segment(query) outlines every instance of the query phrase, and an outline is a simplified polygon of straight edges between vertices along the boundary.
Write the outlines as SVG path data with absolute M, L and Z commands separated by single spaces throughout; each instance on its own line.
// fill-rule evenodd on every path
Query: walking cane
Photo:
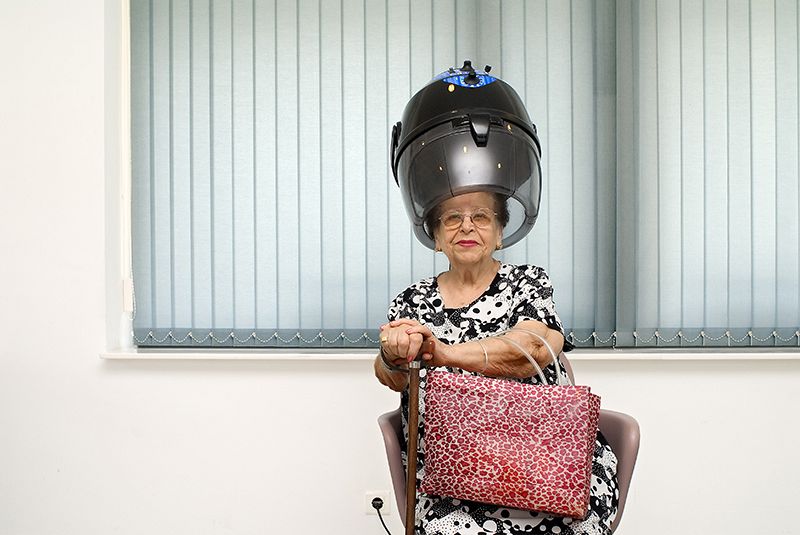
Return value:
M 415 359 L 409 363 L 409 402 L 408 435 L 407 467 L 406 480 L 406 506 L 405 535 L 414 535 L 415 531 L 416 478 L 418 449 L 419 390 L 420 374 L 423 353 L 433 353 L 434 343 L 430 341 L 426 341 Z

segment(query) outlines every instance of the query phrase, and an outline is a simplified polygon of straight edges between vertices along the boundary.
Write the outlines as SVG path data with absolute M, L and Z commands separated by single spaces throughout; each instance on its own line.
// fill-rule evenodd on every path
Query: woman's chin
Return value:
M 453 252 L 450 262 L 457 265 L 471 265 L 479 263 L 491 257 L 491 253 L 483 248 L 478 246 L 472 247 L 458 247 Z

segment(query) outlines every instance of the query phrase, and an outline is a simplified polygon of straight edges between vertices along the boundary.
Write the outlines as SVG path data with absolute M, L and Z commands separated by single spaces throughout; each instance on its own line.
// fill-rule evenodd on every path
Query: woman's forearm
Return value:
M 532 356 L 538 365 L 543 368 L 552 362 L 550 353 L 540 339 L 526 331 L 535 333 L 545 338 L 555 354 L 559 354 L 563 346 L 563 337 L 560 332 L 549 328 L 541 322 L 526 321 L 519 324 L 515 328 L 502 335 L 489 337 L 476 341 L 471 341 L 442 348 L 441 356 L 434 359 L 434 364 L 456 367 L 490 376 L 524 378 L 535 374 L 536 370 L 525 355 L 525 351 Z

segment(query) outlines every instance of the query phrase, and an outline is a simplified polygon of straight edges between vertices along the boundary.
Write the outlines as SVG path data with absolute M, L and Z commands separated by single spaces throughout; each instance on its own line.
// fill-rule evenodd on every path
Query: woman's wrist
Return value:
M 386 371 L 393 372 L 404 373 L 408 373 L 408 369 L 398 366 L 394 365 L 391 361 L 388 360 L 383 348 L 381 345 L 379 352 L 379 357 L 381 364 Z
M 484 359 L 483 366 L 478 373 L 483 374 L 486 372 L 489 366 L 489 357 L 487 349 L 483 342 L 479 338 L 475 340 L 483 352 Z

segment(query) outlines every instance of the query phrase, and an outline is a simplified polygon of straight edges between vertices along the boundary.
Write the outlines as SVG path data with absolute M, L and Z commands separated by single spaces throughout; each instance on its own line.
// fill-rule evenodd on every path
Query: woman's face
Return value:
M 490 257 L 500 244 L 502 230 L 498 223 L 494 195 L 484 192 L 475 192 L 457 196 L 444 201 L 440 206 L 441 217 L 434 232 L 436 248 L 444 252 L 451 264 L 460 265 L 476 264 Z M 475 214 L 475 221 L 472 216 L 466 218 L 466 214 Z

